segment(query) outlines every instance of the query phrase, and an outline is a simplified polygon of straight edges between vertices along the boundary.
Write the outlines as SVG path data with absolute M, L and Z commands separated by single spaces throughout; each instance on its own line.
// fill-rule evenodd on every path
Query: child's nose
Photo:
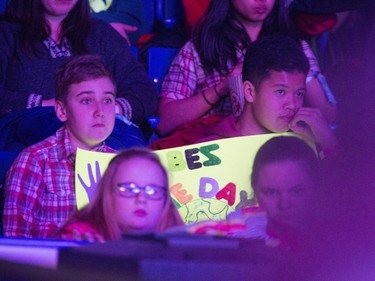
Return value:
M 281 194 L 278 199 L 278 205 L 279 209 L 283 210 L 288 209 L 291 207 L 291 203 L 289 198 L 287 194 Z
M 145 194 L 144 190 L 142 190 L 137 194 L 136 195 L 136 200 L 138 203 L 142 203 L 146 202 L 147 199 Z
M 295 97 L 293 96 L 287 96 L 286 98 L 285 96 L 284 105 L 284 109 L 287 110 L 296 111 L 297 109 L 298 103 Z
M 95 116 L 98 117 L 103 117 L 104 115 L 103 105 L 99 102 L 96 102 L 95 105 L 96 109 L 95 107 Z

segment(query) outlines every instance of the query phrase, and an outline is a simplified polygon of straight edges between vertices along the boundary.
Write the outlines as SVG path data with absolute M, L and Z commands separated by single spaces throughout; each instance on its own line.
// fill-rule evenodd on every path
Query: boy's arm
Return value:
M 11 237 L 16 237 L 33 238 L 31 233 L 35 216 L 36 204 L 42 190 L 43 176 L 41 168 L 35 158 L 28 152 L 22 152 L 18 158 L 15 161 L 8 173 L 5 188 L 4 212 L 3 216 L 4 236 Z

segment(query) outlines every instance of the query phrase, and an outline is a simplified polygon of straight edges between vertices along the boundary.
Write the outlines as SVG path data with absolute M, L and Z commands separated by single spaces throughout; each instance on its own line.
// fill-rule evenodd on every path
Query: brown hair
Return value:
M 253 163 L 253 167 L 251 177 L 251 182 L 255 192 L 257 192 L 260 172 L 265 165 L 272 163 L 282 162 L 288 160 L 297 161 L 301 163 L 316 186 L 318 186 L 320 178 L 319 161 L 315 152 L 307 143 L 307 142 L 297 137 L 287 136 L 281 136 L 277 137 L 273 137 L 261 146 L 256 155 Z
M 62 65 L 58 70 L 55 79 L 55 98 L 60 101 L 66 104 L 66 99 L 69 92 L 69 87 L 73 84 L 96 79 L 106 77 L 110 78 L 113 84 L 116 85 L 111 73 L 107 70 L 105 66 L 99 56 L 93 55 L 81 55 L 70 60 Z
M 168 176 L 157 155 L 157 154 L 146 148 L 140 147 L 142 148 L 134 148 L 122 151 L 111 160 L 99 184 L 94 200 L 86 207 L 82 210 L 78 212 L 65 224 L 68 225 L 77 221 L 84 221 L 89 223 L 99 230 L 102 235 L 108 240 L 120 240 L 122 233 L 113 215 L 114 213 L 114 207 L 112 203 L 112 199 L 115 192 L 113 179 L 115 174 L 118 172 L 120 165 L 126 161 L 130 161 L 135 158 L 140 158 L 149 160 L 157 164 L 163 172 L 165 180 L 165 186 L 168 186 Z M 155 231 L 163 231 L 170 227 L 183 224 L 182 220 L 173 202 L 169 192 L 167 192 L 164 207 L 160 216 L 160 219 Z

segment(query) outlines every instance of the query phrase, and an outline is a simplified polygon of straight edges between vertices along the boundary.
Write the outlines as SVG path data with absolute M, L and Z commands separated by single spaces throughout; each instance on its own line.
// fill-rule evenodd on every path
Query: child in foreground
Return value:
M 98 186 L 98 190 L 92 203 L 72 216 L 59 233 L 60 238 L 72 240 L 105 241 L 120 240 L 123 234 L 133 234 L 137 235 L 163 231 L 174 226 L 181 225 L 182 221 L 168 191 L 168 177 L 156 154 L 146 149 L 134 148 L 122 152 L 115 156 L 111 161 Z
M 258 151 L 254 160 L 251 178 L 251 183 L 259 206 L 246 207 L 228 215 L 227 220 L 219 222 L 204 221 L 188 227 L 188 232 L 198 234 L 222 235 L 235 237 L 257 239 L 264 239 L 267 245 L 288 248 L 297 244 L 302 237 L 308 232 L 314 220 L 314 204 L 317 198 L 320 175 L 319 161 L 315 153 L 306 142 L 296 137 L 281 136 L 270 139 Z

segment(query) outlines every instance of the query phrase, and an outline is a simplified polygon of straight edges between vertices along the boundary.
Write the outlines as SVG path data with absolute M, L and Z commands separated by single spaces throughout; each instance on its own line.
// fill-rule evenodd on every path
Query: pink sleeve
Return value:
M 177 55 L 174 59 L 171 64 L 168 72 L 164 79 L 160 95 L 162 97 L 178 100 L 184 99 L 193 96 L 195 92 L 197 85 L 197 81 L 195 60 L 197 56 L 193 43 L 190 41 L 183 46 Z

